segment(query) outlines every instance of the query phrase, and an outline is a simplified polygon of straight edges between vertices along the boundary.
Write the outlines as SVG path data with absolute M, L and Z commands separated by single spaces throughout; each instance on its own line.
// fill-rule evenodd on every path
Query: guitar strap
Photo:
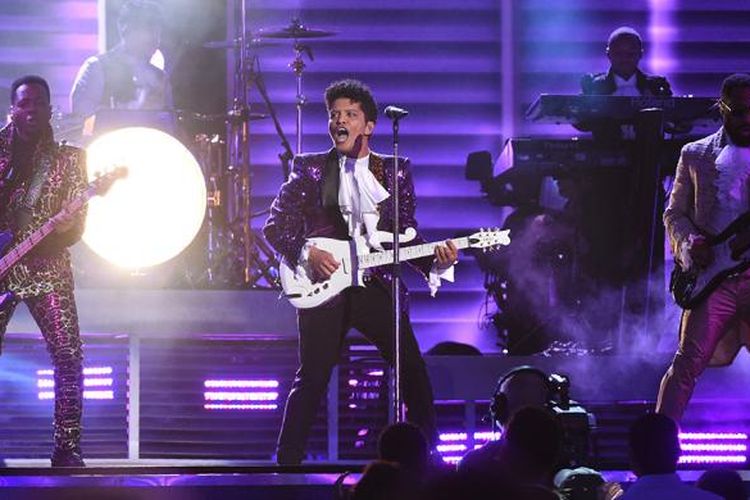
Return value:
M 0 188 L 3 198 L 3 208 L 9 207 L 12 201 L 9 197 L 17 195 L 21 197 L 18 201 L 20 208 L 19 212 L 27 212 L 37 203 L 41 195 L 42 188 L 54 163 L 58 145 L 53 140 L 51 127 L 44 133 L 29 159 L 18 158 L 14 150 L 15 138 L 17 134 L 15 125 L 12 121 L 0 130 L 0 175 L 2 175 L 2 182 Z M 14 220 L 16 229 L 22 229 L 28 222 L 29 214 L 16 213 L 6 215 Z M 33 171 L 28 179 L 25 169 L 19 170 L 19 166 L 30 167 Z M 27 187 L 24 192 L 19 192 L 17 188 L 21 186 L 27 182 Z M 16 164 L 19 160 L 28 161 L 28 164 Z
M 47 179 L 50 171 L 54 162 L 54 153 L 56 146 L 40 149 L 34 154 L 32 161 L 34 163 L 35 169 L 27 190 L 21 202 L 21 206 L 16 216 L 16 223 L 19 233 L 22 233 L 31 221 L 33 208 L 40 198 L 43 186 Z

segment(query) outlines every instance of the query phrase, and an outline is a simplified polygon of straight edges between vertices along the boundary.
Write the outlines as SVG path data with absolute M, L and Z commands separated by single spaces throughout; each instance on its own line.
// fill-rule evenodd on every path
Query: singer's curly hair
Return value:
M 344 79 L 332 83 L 325 89 L 325 97 L 327 108 L 330 109 L 335 101 L 340 98 L 348 98 L 353 102 L 360 103 L 365 115 L 367 121 L 377 122 L 378 110 L 376 102 L 369 87 L 361 81 L 353 79 Z

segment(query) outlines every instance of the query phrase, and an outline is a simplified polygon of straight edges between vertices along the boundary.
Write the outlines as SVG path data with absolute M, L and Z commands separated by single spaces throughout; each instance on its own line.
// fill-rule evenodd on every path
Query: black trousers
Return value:
M 277 448 L 277 461 L 281 464 L 299 464 L 304 456 L 306 441 L 321 399 L 326 392 L 332 370 L 339 360 L 340 352 L 346 334 L 351 328 L 355 328 L 374 344 L 388 364 L 392 365 L 394 361 L 392 306 L 390 294 L 379 282 L 372 280 L 364 288 L 358 287 L 346 289 L 335 305 L 299 311 L 298 315 L 300 364 L 287 400 Z M 408 317 L 404 314 L 401 321 L 402 339 L 402 378 L 404 399 L 407 409 L 407 419 L 421 428 L 429 442 L 435 442 L 437 437 L 432 389 L 425 366 Z

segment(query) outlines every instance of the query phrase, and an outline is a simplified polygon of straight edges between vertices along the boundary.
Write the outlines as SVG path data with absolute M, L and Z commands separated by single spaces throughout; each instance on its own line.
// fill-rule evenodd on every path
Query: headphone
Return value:
M 503 385 L 513 377 L 522 374 L 533 374 L 539 377 L 543 381 L 546 392 L 545 401 L 545 405 L 555 396 L 555 388 L 551 381 L 549 376 L 542 370 L 529 365 L 523 365 L 514 368 L 505 373 L 497 382 L 492 398 L 490 406 L 490 415 L 493 424 L 495 423 L 505 426 L 510 418 L 510 410 L 508 396 L 503 391 Z

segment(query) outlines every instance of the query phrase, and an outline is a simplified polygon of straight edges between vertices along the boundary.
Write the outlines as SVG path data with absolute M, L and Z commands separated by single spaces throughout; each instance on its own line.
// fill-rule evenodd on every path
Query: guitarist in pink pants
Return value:
M 326 152 L 295 156 L 292 172 L 271 206 L 271 212 L 263 230 L 267 239 L 293 268 L 299 264 L 315 280 L 327 280 L 341 265 L 330 252 L 316 247 L 306 240 L 315 236 L 346 240 L 355 235 L 363 235 L 373 250 L 388 242 L 377 231 L 394 231 L 392 213 L 389 197 L 393 184 L 393 157 L 376 154 L 370 150 L 368 144 L 377 120 L 377 105 L 368 87 L 356 80 L 343 80 L 332 84 L 325 90 L 329 131 L 334 147 Z M 387 267 L 374 268 L 363 287 L 351 287 L 323 305 L 298 311 L 300 365 L 288 397 L 277 449 L 278 464 L 298 464 L 302 461 L 307 438 L 321 399 L 326 390 L 333 367 L 337 364 L 344 337 L 350 328 L 356 328 L 376 346 L 387 362 L 393 363 L 392 306 L 390 292 L 391 275 Z M 419 426 L 431 442 L 437 439 L 431 384 L 408 318 L 408 307 L 405 295 L 401 300 L 404 397 L 407 408 L 407 418 Z M 456 246 L 450 241 L 435 248 L 435 255 L 411 261 L 414 267 L 425 276 L 434 292 L 443 278 L 452 281 L 453 266 L 457 258 Z M 399 232 L 416 227 L 414 186 L 408 160 L 399 160 Z M 425 242 L 418 235 L 410 244 Z
M 79 240 L 84 229 L 85 211 L 81 211 L 58 224 L 55 231 L 11 269 L 2 281 L 4 299 L 0 312 L 0 339 L 3 334 L 18 302 L 26 303 L 46 342 L 54 368 L 55 393 L 53 466 L 83 466 L 80 444 L 82 399 L 82 345 L 79 330 L 70 257 L 66 248 Z M 85 157 L 81 149 L 55 143 L 50 123 L 51 113 L 49 85 L 39 76 L 25 76 L 15 81 L 11 88 L 11 122 L 0 131 L 0 230 L 12 232 L 11 247 L 56 215 L 65 203 L 86 190 Z
M 748 229 L 744 228 L 724 245 L 711 241 L 740 216 L 750 210 L 750 74 L 734 74 L 724 79 L 719 104 L 724 126 L 719 131 L 684 147 L 677 167 L 674 185 L 664 219 L 676 263 L 682 271 L 695 272 L 697 286 L 702 286 L 702 295 L 693 290 L 699 299 L 683 311 L 678 350 L 661 383 L 657 403 L 657 411 L 680 421 L 691 396 L 697 379 L 706 367 L 730 364 L 743 344 L 748 345 L 740 326 L 750 320 L 750 271 L 737 260 L 730 257 L 732 251 L 748 246 Z

